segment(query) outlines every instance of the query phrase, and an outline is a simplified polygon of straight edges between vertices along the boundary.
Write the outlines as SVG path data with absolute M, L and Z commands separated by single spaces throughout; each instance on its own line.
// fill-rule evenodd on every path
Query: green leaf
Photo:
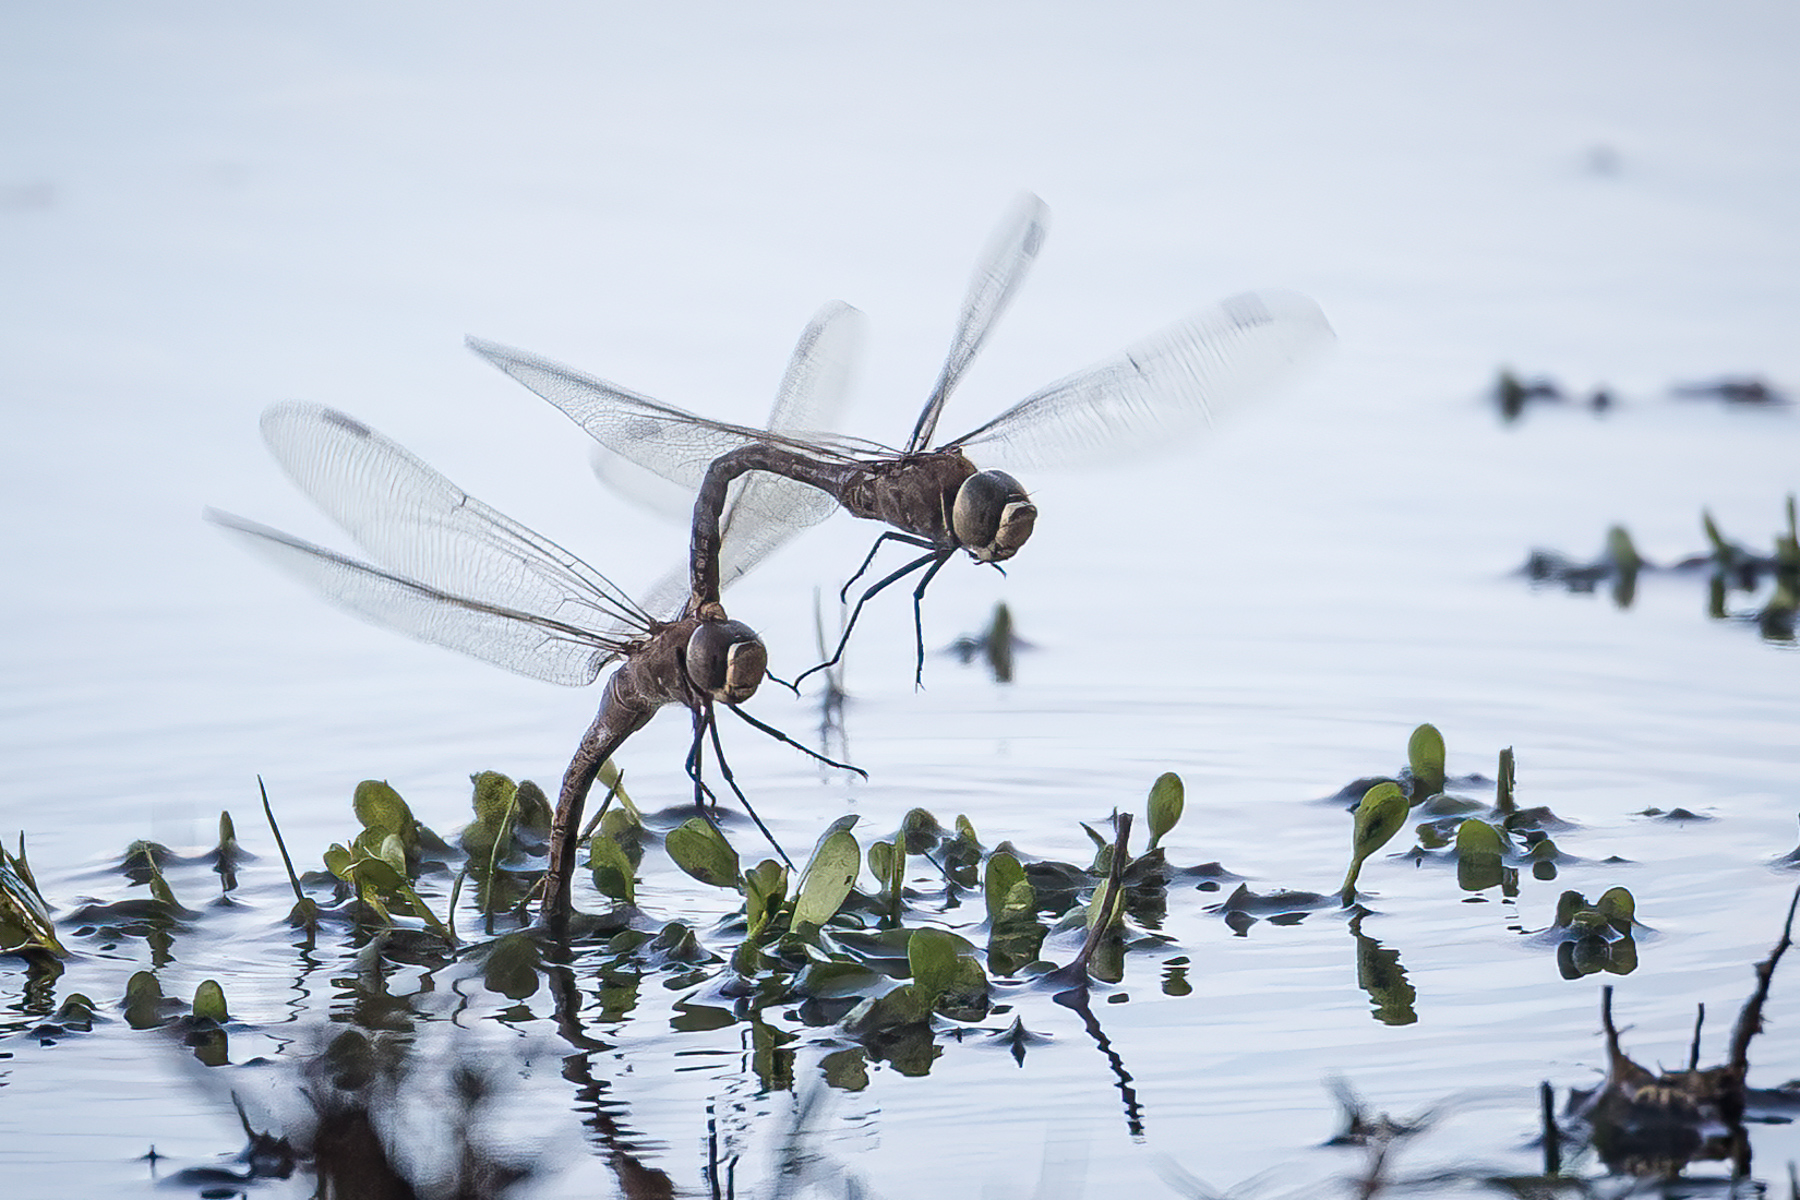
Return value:
M 1180 820 L 1184 807 L 1184 785 L 1179 775 L 1168 771 L 1157 778 L 1150 791 L 1147 806 L 1147 819 L 1150 832 L 1149 848 L 1155 849 L 1160 841 Z
M 406 848 L 400 835 L 390 833 L 383 838 L 376 849 L 377 856 L 393 868 L 403 881 L 408 878 Z
M 126 1022 L 134 1029 L 146 1029 L 163 1024 L 162 1003 L 164 998 L 160 983 L 151 972 L 144 970 L 133 974 L 128 981 L 124 1001 L 124 1014 Z
M 966 943 L 949 932 L 931 928 L 920 928 L 913 932 L 908 942 L 907 954 L 915 997 L 927 1013 L 935 1008 L 939 999 L 950 990 L 958 975 L 957 962 L 959 951 Z
M 1507 747 L 1500 750 L 1496 786 L 1496 811 L 1503 819 L 1513 814 L 1517 810 L 1514 796 L 1516 780 L 1516 766 L 1512 747 Z
M 1505 850 L 1505 843 L 1500 833 L 1492 826 L 1478 819 L 1469 819 L 1462 822 L 1457 831 L 1455 842 L 1457 856 L 1482 855 L 1501 856 Z
M 696 880 L 713 886 L 735 888 L 739 886 L 740 866 L 737 854 L 717 829 L 703 819 L 697 817 L 689 819 L 666 836 L 665 847 L 677 866 Z
M 896 879 L 898 857 L 893 843 L 888 841 L 877 841 L 868 846 L 867 857 L 869 869 L 884 893 L 890 890 Z
M 1008 902 L 1018 884 L 1023 883 L 1029 888 L 1024 868 L 1013 854 L 997 850 L 987 859 L 984 888 L 989 923 L 998 924 L 1008 909 Z
M 630 851 L 635 851 L 634 862 L 641 853 L 641 843 L 645 827 L 632 809 L 617 805 L 607 809 L 602 816 L 598 827 L 601 835 L 612 839 Z
M 913 855 L 924 854 L 935 848 L 943 835 L 943 827 L 932 814 L 922 808 L 915 808 L 904 814 L 897 841 L 903 841 L 907 853 Z
M 483 948 L 483 983 L 488 990 L 516 1001 L 526 1000 L 536 993 L 540 986 L 541 951 L 536 943 L 525 932 L 519 931 L 504 935 Z
M 1409 817 L 1410 807 L 1399 785 L 1391 780 L 1373 785 L 1364 795 L 1354 813 L 1352 860 L 1340 892 L 1342 903 L 1348 907 L 1354 901 L 1356 881 L 1363 863 L 1390 840 L 1404 825 Z
M 197 987 L 192 1008 L 194 1016 L 210 1019 L 222 1024 L 229 1020 L 225 996 L 220 984 L 210 978 L 202 981 Z
M 345 882 L 354 882 L 351 866 L 354 860 L 351 851 L 341 844 L 334 843 L 328 847 L 323 856 L 324 864 L 332 875 Z
M 596 888 L 604 895 L 627 904 L 635 904 L 635 889 L 634 868 L 622 846 L 611 838 L 603 835 L 589 839 L 590 864 Z
M 1097 925 L 1103 925 L 1109 928 L 1118 923 L 1124 913 L 1125 889 L 1121 880 L 1120 886 L 1112 887 L 1110 873 L 1094 889 L 1084 910 L 1084 926 L 1091 930 Z
M 744 876 L 747 924 L 752 936 L 759 932 L 786 898 L 787 873 L 785 868 L 772 860 L 764 860 Z
M 484 831 L 483 844 L 491 847 L 497 835 L 506 828 L 509 814 L 515 810 L 517 787 L 509 777 L 497 771 L 483 771 L 470 776 L 472 787 L 471 803 L 477 825 Z M 465 847 L 468 843 L 468 836 L 465 832 Z
M 515 811 L 514 820 L 517 825 L 540 833 L 548 833 L 553 821 L 553 808 L 543 789 L 532 780 L 523 780 L 518 786 L 515 796 Z
M 835 827 L 822 839 L 806 867 L 800 882 L 793 915 L 794 925 L 822 926 L 831 919 L 850 892 L 860 869 L 862 857 L 860 847 L 847 827 Z
M 1502 835 L 1492 826 L 1480 820 L 1471 818 L 1462 822 L 1457 831 L 1455 849 L 1458 861 L 1458 884 L 1466 891 L 1481 891 L 1500 884 L 1504 876 L 1502 857 L 1506 846 Z
M 181 906 L 174 895 L 171 887 L 159 868 L 152 862 L 150 869 L 149 886 L 152 896 L 155 900 L 173 910 L 180 910 Z
M 1609 924 L 1622 930 L 1628 930 L 1635 919 L 1635 899 L 1625 887 L 1613 887 L 1604 892 L 1595 903 L 1594 909 L 1603 915 Z
M 1418 726 L 1409 738 L 1408 749 L 1409 768 L 1415 781 L 1414 799 L 1421 800 L 1444 790 L 1446 753 L 1442 735 L 1433 725 L 1426 723 Z
M 35 948 L 46 950 L 58 956 L 67 956 L 67 951 L 55 937 L 53 922 L 47 906 L 35 885 L 23 856 L 23 840 L 21 836 L 21 854 L 15 858 L 0 847 L 0 950 L 13 951 Z
M 222 811 L 219 820 L 219 835 L 218 850 L 222 856 L 227 854 L 235 847 L 237 842 L 234 825 L 228 811 Z
M 400 836 L 404 844 L 410 844 L 415 836 L 413 818 L 409 808 L 396 791 L 384 781 L 364 780 L 356 786 L 353 796 L 353 811 L 365 829 L 377 829 Z

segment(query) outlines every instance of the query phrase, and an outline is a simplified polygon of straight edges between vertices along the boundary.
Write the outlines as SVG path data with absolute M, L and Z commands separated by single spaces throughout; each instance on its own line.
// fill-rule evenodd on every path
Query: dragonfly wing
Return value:
M 1267 391 L 1318 358 L 1335 342 L 1335 335 L 1316 302 L 1296 293 L 1269 291 L 1237 295 L 1131 347 L 1114 357 L 1044 388 L 950 445 L 983 450 L 1004 465 L 1049 467 L 1099 462 L 1159 447 L 1202 432 L 1217 415 Z
M 605 448 L 691 490 L 697 489 L 710 462 L 724 453 L 761 439 L 757 430 L 711 421 L 527 352 L 472 337 L 465 339 L 471 349 L 558 408 Z
M 770 413 L 769 426 L 757 439 L 788 445 L 811 445 L 798 439 L 824 435 L 837 427 L 847 393 L 850 372 L 860 345 L 865 320 L 859 311 L 839 301 L 824 305 L 809 323 L 795 347 Z M 750 471 L 734 483 L 721 517 L 720 583 L 727 587 L 799 531 L 828 517 L 839 505 L 834 495 L 775 474 Z M 644 607 L 654 614 L 674 613 L 686 604 L 689 578 L 687 565 L 661 579 L 645 594 Z M 601 474 L 604 481 L 642 484 L 642 480 L 619 480 L 621 463 L 615 457 Z M 686 513 L 691 516 L 693 496 L 690 492 Z
M 863 313 L 836 300 L 823 306 L 809 323 L 795 347 L 770 414 L 768 431 L 783 438 L 826 434 L 838 428 L 865 325 Z M 721 521 L 720 583 L 722 588 L 739 578 L 796 533 L 827 518 L 839 505 L 834 495 L 773 473 L 753 471 L 738 481 Z
M 474 604 L 525 614 L 574 628 L 598 631 L 616 627 L 647 628 L 650 618 L 612 582 L 570 552 L 475 499 L 401 447 L 348 416 L 322 406 L 293 402 L 272 406 L 262 417 L 262 431 L 270 450 L 299 487 L 348 532 L 380 568 L 437 592 Z
M 1036 257 L 1047 231 L 1048 209 L 1037 196 L 1027 193 L 1019 198 L 993 234 L 977 263 L 941 375 L 922 411 L 905 449 L 911 453 L 929 447 L 945 402 L 1004 310 Z
M 538 679 L 569 685 L 590 684 L 604 667 L 624 650 L 626 642 L 530 614 L 472 601 L 226 513 L 208 509 L 207 518 L 240 536 L 255 550 L 332 601 L 365 620 Z

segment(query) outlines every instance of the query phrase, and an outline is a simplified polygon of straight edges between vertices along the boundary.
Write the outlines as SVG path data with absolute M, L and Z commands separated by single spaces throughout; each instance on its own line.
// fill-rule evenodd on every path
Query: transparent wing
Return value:
M 651 618 L 607 578 L 558 545 L 476 500 L 404 449 L 350 417 L 323 406 L 294 402 L 272 406 L 262 417 L 262 433 L 272 453 L 294 481 L 363 548 L 380 570 L 477 607 L 527 615 L 563 627 L 596 631 L 627 628 L 644 631 Z
M 722 454 L 750 443 L 771 442 L 820 458 L 839 459 L 879 451 L 883 448 L 842 438 L 810 439 L 713 421 L 657 401 L 544 358 L 470 336 L 464 340 L 471 349 L 558 408 L 606 449 L 688 488 L 697 489 L 709 464 Z
M 1199 433 L 1220 413 L 1261 395 L 1322 356 L 1336 338 L 1317 303 L 1297 293 L 1269 291 L 1237 295 L 1133 346 L 1114 357 L 1042 389 L 950 445 L 978 449 L 1005 465 L 1056 466 L 1090 463 L 1141 452 Z
M 840 302 L 829 302 L 816 313 L 796 345 L 770 413 L 768 431 L 779 438 L 830 433 L 838 427 L 865 326 L 860 311 Z M 839 505 L 834 495 L 784 477 L 759 470 L 739 479 L 721 521 L 720 587 L 729 586 L 797 532 L 827 518 Z
M 1027 193 L 1018 199 L 990 239 L 977 264 L 940 377 L 924 407 L 905 449 L 909 454 L 929 447 L 945 402 L 1016 291 L 1040 249 L 1047 231 L 1048 209 L 1037 196 Z
M 830 301 L 813 316 L 794 349 L 764 431 L 713 422 L 525 354 L 471 338 L 469 346 L 562 409 L 601 442 L 594 468 L 603 482 L 634 501 L 669 515 L 691 517 L 693 496 L 708 466 L 718 455 L 754 442 L 776 443 L 816 457 L 843 458 L 856 451 L 880 452 L 880 448 L 835 437 L 864 328 L 864 316 L 850 305 Z M 838 505 L 833 495 L 765 472 L 752 472 L 734 483 L 721 519 L 720 580 L 727 587 L 796 533 L 830 515 Z M 688 568 L 684 563 L 643 593 L 643 607 L 656 615 L 674 615 L 687 601 Z M 655 471 L 663 480 L 645 476 L 645 470 Z
M 626 647 L 624 641 L 532 614 L 479 603 L 356 560 L 227 513 L 207 509 L 206 518 L 242 537 L 252 548 L 341 607 L 370 622 L 454 650 L 528 676 L 566 685 L 587 685 Z

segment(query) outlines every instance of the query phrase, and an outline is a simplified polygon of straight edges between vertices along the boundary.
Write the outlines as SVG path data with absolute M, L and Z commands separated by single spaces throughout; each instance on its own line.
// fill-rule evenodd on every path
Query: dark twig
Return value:
M 297 902 L 302 902 L 306 899 L 274 816 L 262 777 L 257 777 L 265 814 L 283 860 Z
M 1132 813 L 1119 813 L 1117 820 L 1117 832 L 1107 878 L 1102 885 L 1102 898 L 1096 907 L 1097 915 L 1080 952 L 1068 969 L 1076 978 L 1078 986 L 1085 991 L 1088 983 L 1087 965 L 1111 925 L 1113 909 L 1119 904 L 1122 887 L 1122 877 L 1127 856 L 1126 845 L 1133 818 Z
M 1740 1012 L 1732 1037 L 1728 1067 L 1738 1073 L 1740 1080 L 1747 1077 L 1749 1043 L 1762 1028 L 1762 1010 L 1770 989 L 1773 973 L 1781 957 L 1792 943 L 1792 931 L 1797 907 L 1800 907 L 1800 888 L 1797 888 L 1789 909 L 1781 937 L 1768 957 L 1755 967 L 1757 982 L 1756 990 Z

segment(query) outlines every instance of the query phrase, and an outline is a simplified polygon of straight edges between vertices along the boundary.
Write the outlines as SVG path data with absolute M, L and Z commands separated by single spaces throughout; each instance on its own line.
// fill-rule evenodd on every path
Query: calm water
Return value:
M 1516 749 L 1520 798 L 1579 824 L 1556 840 L 1582 861 L 1509 901 L 1459 892 L 1450 871 L 1382 856 L 1364 868 L 1365 934 L 1396 953 L 1416 994 L 1414 1024 L 1376 1021 L 1347 923 L 1331 910 L 1234 935 L 1199 889 L 1172 890 L 1162 935 L 1093 1006 L 1119 1067 L 1044 989 L 1003 983 L 1005 1013 L 953 1035 L 924 1078 L 872 1065 L 865 1089 L 819 1088 L 822 1061 L 849 1041 L 770 1012 L 795 1037 L 792 1091 L 762 1086 L 747 1025 L 695 1033 L 670 1024 L 705 986 L 650 973 L 622 1018 L 580 969 L 587 1046 L 557 1028 L 547 988 L 515 1003 L 455 967 L 393 974 L 430 1047 L 477 1056 L 503 1088 L 496 1137 L 544 1151 L 551 1194 L 608 1194 L 631 1163 L 706 1195 L 705 1163 L 735 1161 L 737 1194 L 765 1196 L 787 1142 L 881 1195 L 1169 1194 L 1171 1166 L 1252 1195 L 1309 1193 L 1359 1160 L 1332 1149 L 1334 1075 L 1395 1115 L 1467 1098 L 1398 1161 L 1533 1170 L 1536 1085 L 1591 1086 L 1603 1064 L 1597 976 L 1571 982 L 1520 932 L 1549 925 L 1559 891 L 1629 887 L 1646 928 L 1615 1005 L 1639 1062 L 1682 1065 L 1696 1002 L 1708 1006 L 1706 1060 L 1716 1060 L 1796 879 L 1766 865 L 1800 841 L 1800 656 L 1705 614 L 1704 578 L 1647 573 L 1633 605 L 1530 587 L 1512 573 L 1536 545 L 1587 556 L 1620 521 L 1655 563 L 1703 549 L 1699 510 L 1763 550 L 1800 478 L 1797 416 L 1670 399 L 1670 383 L 1739 370 L 1798 380 L 1795 86 L 1772 48 L 1791 43 L 1792 15 L 1748 7 L 1699 31 L 1675 15 L 1601 6 L 1569 27 L 1546 5 L 1504 25 L 1338 26 L 1307 9 L 1019 29 L 995 15 L 957 42 L 808 12 L 694 32 L 564 13 L 500 31 L 456 19 L 230 25 L 201 9 L 91 35 L 47 18 L 19 29 L 6 74 L 22 97 L 67 96 L 72 69 L 93 101 L 17 136 L 0 231 L 29 288 L 2 287 L 13 430 L 0 497 L 16 585 L 5 594 L 3 830 L 23 829 L 43 891 L 60 907 L 133 894 L 110 864 L 138 836 L 201 850 L 225 807 L 259 859 L 228 906 L 203 866 L 171 873 L 196 919 L 159 973 L 170 996 L 220 977 L 235 1016 L 229 1068 L 204 1069 L 167 1037 L 125 1030 L 114 1005 L 148 948 L 87 938 L 55 983 L 0 969 L 0 1163 L 21 1194 L 149 1192 L 148 1147 L 186 1166 L 239 1145 L 233 1087 L 280 1111 L 294 1061 L 351 1008 L 352 948 L 331 933 L 302 953 L 281 921 L 291 900 L 255 804 L 260 772 L 303 867 L 349 833 L 356 780 L 390 778 L 429 825 L 454 831 L 475 769 L 555 780 L 598 697 L 522 681 L 342 619 L 199 525 L 203 502 L 327 538 L 255 442 L 260 407 L 293 394 L 345 407 L 631 586 L 679 558 L 682 538 L 598 492 L 568 424 L 458 349 L 465 330 L 520 342 L 701 410 L 747 419 L 764 406 L 794 332 L 828 294 L 864 305 L 875 332 L 854 431 L 896 440 L 929 383 L 972 252 L 1011 191 L 1033 185 L 1057 212 L 1045 259 L 947 420 L 968 423 L 1198 304 L 1246 286 L 1293 285 L 1318 297 L 1341 334 L 1338 355 L 1295 392 L 1236 422 L 1199 450 L 1098 473 L 1027 478 L 1044 517 L 1007 577 L 953 563 L 927 599 L 928 644 L 977 630 L 1003 598 L 1032 643 L 1009 687 L 939 655 L 915 694 L 906 600 L 874 607 L 849 661 L 848 753 L 871 777 L 851 785 L 747 730 L 728 742 L 737 776 L 791 853 L 846 811 L 866 844 L 917 805 L 1043 856 L 1087 861 L 1083 831 L 1175 769 L 1188 783 L 1188 815 L 1167 843 L 1176 864 L 1217 860 L 1258 886 L 1332 890 L 1342 878 L 1350 821 L 1321 800 L 1354 778 L 1397 770 L 1418 721 L 1444 731 L 1452 773 L 1492 772 L 1501 747 Z M 812 659 L 811 595 L 854 567 L 874 530 L 840 517 L 774 559 L 728 598 L 788 674 Z M 1619 390 L 1613 413 L 1544 409 L 1507 428 L 1480 397 L 1501 362 Z M 664 715 L 624 755 L 634 796 L 651 808 L 681 800 L 685 722 Z M 709 931 L 730 907 L 651 851 L 641 873 L 644 910 Z M 1793 963 L 1777 977 L 1751 1083 L 1800 1078 Z M 115 1019 L 47 1046 L 29 1028 L 73 990 Z M 1755 1130 L 1758 1175 L 1774 1179 L 1800 1148 L 1788 1126 Z M 816 712 L 768 689 L 753 710 L 800 735 Z M 1021 1065 L 991 1036 L 1017 1019 L 1038 1035 Z M 917 65 L 946 54 L 946 88 L 920 96 Z M 1680 806 L 1711 819 L 1674 824 L 1638 814 Z M 931 917 L 958 928 L 980 917 L 967 905 Z

